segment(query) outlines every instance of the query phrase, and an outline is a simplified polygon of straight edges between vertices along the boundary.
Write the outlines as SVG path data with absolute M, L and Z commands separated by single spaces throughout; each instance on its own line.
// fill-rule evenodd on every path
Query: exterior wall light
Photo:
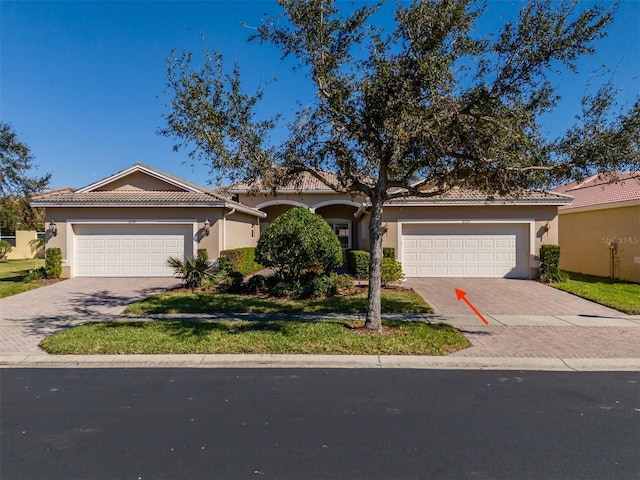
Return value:
M 207 237 L 210 233 L 210 228 L 211 224 L 209 220 L 207 218 L 204 223 L 204 232 Z
M 53 219 L 49 224 L 49 228 L 48 229 L 50 233 L 52 236 L 56 236 L 57 234 L 57 226 Z

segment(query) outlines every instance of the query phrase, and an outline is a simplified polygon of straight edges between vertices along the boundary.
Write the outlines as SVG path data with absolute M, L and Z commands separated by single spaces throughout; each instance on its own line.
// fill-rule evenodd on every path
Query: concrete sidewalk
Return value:
M 414 368 L 550 370 L 592 371 L 601 370 L 625 370 L 640 371 L 640 317 L 621 314 L 614 316 L 564 315 L 559 316 L 485 315 L 490 325 L 485 325 L 474 315 L 397 315 L 383 315 L 386 320 L 420 321 L 436 324 L 442 322 L 450 324 L 461 330 L 474 346 L 445 357 L 411 356 L 271 355 L 75 355 L 62 356 L 48 355 L 37 347 L 42 338 L 58 330 L 87 322 L 87 317 L 64 317 L 0 320 L 0 366 L 29 368 L 40 367 L 122 367 L 249 368 Z M 313 321 L 322 318 L 347 318 L 363 320 L 359 315 L 301 315 L 242 314 L 179 315 L 132 316 L 109 316 L 93 317 L 91 321 L 146 321 L 168 319 L 204 320 L 223 319 L 293 319 Z

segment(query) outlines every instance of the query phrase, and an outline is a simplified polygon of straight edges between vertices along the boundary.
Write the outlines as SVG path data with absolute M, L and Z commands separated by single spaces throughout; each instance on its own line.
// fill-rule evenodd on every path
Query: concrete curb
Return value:
M 549 371 L 640 371 L 640 358 L 557 358 L 535 357 L 462 357 L 343 355 L 59 355 L 0 355 L 0 367 L 5 368 L 352 368 L 379 368 L 481 370 L 526 370 Z

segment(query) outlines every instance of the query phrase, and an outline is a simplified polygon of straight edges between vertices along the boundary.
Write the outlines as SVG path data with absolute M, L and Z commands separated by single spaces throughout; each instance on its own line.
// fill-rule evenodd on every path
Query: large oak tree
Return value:
M 555 81 L 558 70 L 577 70 L 577 59 L 594 52 L 594 45 L 614 19 L 615 5 L 580 8 L 577 2 L 524 1 L 516 20 L 505 20 L 498 31 L 482 36 L 475 23 L 486 12 L 483 4 L 467 0 L 428 0 L 396 5 L 393 29 L 378 27 L 375 14 L 388 5 L 369 5 L 340 10 L 332 0 L 279 0 L 283 14 L 277 18 L 265 17 L 252 39 L 277 46 L 284 57 L 294 58 L 316 90 L 315 100 L 297 110 L 286 140 L 275 146 L 269 134 L 280 119 L 276 116 L 262 120 L 255 111 L 265 92 L 262 88 L 250 94 L 243 86 L 239 67 L 225 70 L 220 52 L 208 53 L 202 65 L 193 65 L 191 52 L 168 57 L 169 112 L 165 116 L 167 124 L 159 133 L 176 138 L 175 148 L 188 147 L 191 158 L 207 162 L 218 175 L 256 185 L 275 187 L 302 172 L 308 172 L 327 184 L 326 176 L 316 173 L 322 169 L 337 173 L 337 183 L 327 185 L 339 192 L 351 192 L 368 197 L 370 204 L 370 283 L 366 327 L 380 330 L 380 287 L 382 248 L 382 206 L 389 200 L 407 195 L 434 196 L 458 187 L 480 190 L 488 196 L 512 195 L 593 173 L 639 167 L 640 99 L 626 109 L 616 105 L 615 87 L 610 83 L 585 98 L 575 124 L 563 135 L 549 139 L 542 117 L 558 105 Z

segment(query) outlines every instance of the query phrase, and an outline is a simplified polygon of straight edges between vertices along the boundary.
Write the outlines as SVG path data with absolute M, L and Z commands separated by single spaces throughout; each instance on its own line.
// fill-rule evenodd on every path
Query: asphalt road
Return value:
M 640 479 L 640 372 L 595 373 L 416 370 L 222 369 L 7 369 L 1 371 L 1 426 L 0 479 L 22 479 L 498 479 Z

